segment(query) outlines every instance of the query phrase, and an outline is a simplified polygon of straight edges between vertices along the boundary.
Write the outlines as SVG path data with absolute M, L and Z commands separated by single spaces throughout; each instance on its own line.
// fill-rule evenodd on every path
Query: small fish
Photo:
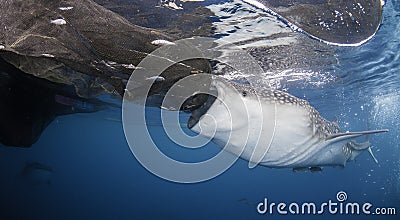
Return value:
M 153 76 L 146 79 L 149 80 L 154 80 L 156 82 L 161 82 L 165 81 L 165 78 L 161 76 Z
M 292 170 L 294 173 L 301 172 L 305 172 L 309 170 L 309 168 L 307 167 L 295 167 L 297 168 L 293 168 Z
M 54 58 L 56 56 L 49 54 L 40 54 L 45 57 Z
M 159 40 L 155 40 L 150 43 L 157 46 L 175 45 L 175 43 L 171 42 L 166 40 L 158 39 Z
M 127 69 L 137 69 L 135 68 L 137 67 L 132 64 L 122 64 L 122 68 L 123 67 Z
M 57 9 L 64 11 L 70 10 L 74 8 L 72 7 L 60 7 Z
M 310 167 L 309 169 L 312 173 L 321 172 L 322 172 L 322 168 L 320 167 Z
M 67 23 L 64 19 L 60 18 L 60 19 L 51 20 L 52 25 L 53 24 L 60 25 L 66 25 Z
M 110 61 L 108 61 L 102 60 L 100 63 L 108 67 L 108 68 L 115 69 L 114 65 L 116 65 L 116 62 Z
M 4 45 L 0 45 L 0 50 L 6 49 L 5 48 L 5 46 Z
M 182 10 L 183 8 L 175 4 L 177 3 L 173 2 L 169 2 L 168 4 L 164 4 L 165 6 L 175 10 Z

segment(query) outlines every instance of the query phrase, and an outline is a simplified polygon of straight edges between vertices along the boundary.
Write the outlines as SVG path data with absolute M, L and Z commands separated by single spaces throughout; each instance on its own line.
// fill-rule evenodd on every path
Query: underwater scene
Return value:
M 7 0 L 0 2 L 0 220 L 139 219 L 176 220 L 185 219 L 399 219 L 400 209 L 400 0 L 281 0 Z

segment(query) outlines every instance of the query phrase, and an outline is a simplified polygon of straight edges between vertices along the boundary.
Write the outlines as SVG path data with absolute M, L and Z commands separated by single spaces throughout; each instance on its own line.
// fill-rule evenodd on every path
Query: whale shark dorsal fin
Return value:
M 384 129 L 380 130 L 372 130 L 357 132 L 338 133 L 332 134 L 327 136 L 326 139 L 327 140 L 339 139 L 340 140 L 349 139 L 365 135 L 379 133 L 386 132 L 390 131 L 387 129 Z

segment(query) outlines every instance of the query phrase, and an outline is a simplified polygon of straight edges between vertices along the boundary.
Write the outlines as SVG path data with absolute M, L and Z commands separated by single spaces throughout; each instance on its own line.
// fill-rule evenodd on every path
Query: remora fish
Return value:
M 211 90 L 215 97 L 211 97 L 199 108 L 193 111 L 188 123 L 189 129 L 210 139 L 225 150 L 249 161 L 249 167 L 253 167 L 258 164 L 269 167 L 282 168 L 296 168 L 330 166 L 345 166 L 347 162 L 353 160 L 362 152 L 367 150 L 373 158 L 377 162 L 371 151 L 369 142 L 357 143 L 353 139 L 359 136 L 389 131 L 387 130 L 374 130 L 358 132 L 341 133 L 337 124 L 326 120 L 306 101 L 284 92 L 269 89 L 257 90 L 248 85 L 233 83 L 220 78 L 214 78 L 211 84 Z

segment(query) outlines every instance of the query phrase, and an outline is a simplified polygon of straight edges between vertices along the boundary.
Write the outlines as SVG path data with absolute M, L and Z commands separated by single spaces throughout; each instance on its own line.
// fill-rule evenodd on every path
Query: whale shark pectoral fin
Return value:
M 350 139 L 365 135 L 373 134 L 378 133 L 387 132 L 390 130 L 386 129 L 381 129 L 383 130 L 373 130 L 357 132 L 339 133 L 332 134 L 327 137 L 326 136 L 326 140 L 335 140 L 339 141 L 343 140 Z

